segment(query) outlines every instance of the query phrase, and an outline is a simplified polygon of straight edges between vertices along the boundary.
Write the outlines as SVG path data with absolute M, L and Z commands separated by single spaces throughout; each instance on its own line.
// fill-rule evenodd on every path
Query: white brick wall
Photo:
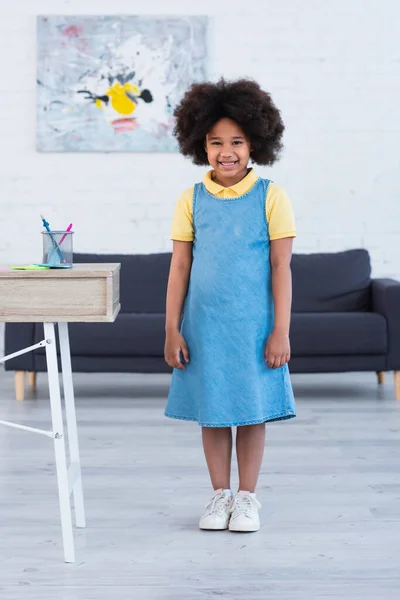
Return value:
M 331 251 L 354 247 L 366 247 L 371 251 L 374 276 L 400 276 L 400 101 L 400 50 L 398 39 L 400 4 L 397 0 L 336 0 L 332 2 L 312 0 L 256 0 L 221 2 L 205 0 L 195 6 L 186 0 L 149 0 L 144 4 L 123 0 L 18 0 L 0 0 L 0 166 L 1 230 L 0 263 L 32 262 L 41 259 L 41 242 L 39 212 L 43 212 L 55 227 L 63 227 L 72 219 L 76 233 L 76 251 L 143 253 L 170 249 L 169 230 L 174 204 L 179 193 L 202 176 L 203 171 L 176 154 L 37 154 L 35 148 L 35 15 L 44 13 L 67 14 L 137 13 L 143 11 L 147 14 L 209 14 L 212 18 L 210 35 L 209 78 L 251 75 L 270 91 L 281 110 L 287 127 L 284 157 L 272 170 L 259 169 L 289 190 L 295 209 L 299 229 L 294 251 Z

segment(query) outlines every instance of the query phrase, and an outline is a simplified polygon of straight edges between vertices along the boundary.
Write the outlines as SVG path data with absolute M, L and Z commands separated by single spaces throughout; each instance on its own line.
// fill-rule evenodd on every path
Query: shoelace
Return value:
M 236 515 L 243 514 L 247 517 L 250 517 L 254 507 L 260 508 L 261 506 L 258 500 L 248 495 L 237 495 L 234 499 L 231 509 L 231 513 L 236 513 Z
M 220 492 L 214 496 L 210 503 L 205 506 L 206 510 L 206 516 L 211 514 L 216 513 L 220 515 L 227 509 L 231 502 L 231 498 L 227 495 L 222 492 Z

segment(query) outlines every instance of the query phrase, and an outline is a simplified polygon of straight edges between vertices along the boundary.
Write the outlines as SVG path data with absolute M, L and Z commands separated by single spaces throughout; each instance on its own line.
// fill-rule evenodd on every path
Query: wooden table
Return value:
M 85 517 L 81 471 L 68 330 L 68 322 L 114 322 L 120 310 L 119 293 L 120 264 L 78 264 L 70 269 L 54 269 L 38 271 L 0 270 L 0 322 L 43 322 L 45 339 L 36 344 L 0 359 L 0 363 L 41 347 L 45 346 L 51 410 L 52 429 L 48 431 L 20 425 L 5 421 L 0 421 L 3 425 L 44 435 L 54 440 L 54 446 L 65 562 L 75 562 L 75 557 L 70 496 L 73 495 L 76 527 L 85 527 Z M 61 360 L 69 454 L 69 461 L 67 457 L 63 422 L 63 409 L 59 381 L 57 350 L 56 325 L 58 325 L 59 348 Z

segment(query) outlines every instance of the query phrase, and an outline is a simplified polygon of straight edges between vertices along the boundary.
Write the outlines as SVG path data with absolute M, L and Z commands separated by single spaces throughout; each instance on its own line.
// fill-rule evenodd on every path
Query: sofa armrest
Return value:
M 5 323 L 4 355 L 6 356 L 30 346 L 34 344 L 34 333 L 35 323 Z M 6 371 L 34 371 L 34 360 L 33 351 L 19 356 L 4 363 Z
M 400 282 L 393 279 L 374 279 L 372 282 L 372 305 L 373 311 L 381 314 L 386 318 L 388 330 L 388 345 L 387 370 L 400 370 Z

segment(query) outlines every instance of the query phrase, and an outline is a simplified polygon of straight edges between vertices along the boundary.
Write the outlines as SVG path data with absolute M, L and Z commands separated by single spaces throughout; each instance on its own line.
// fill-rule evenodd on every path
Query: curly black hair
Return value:
M 251 150 L 250 157 L 254 162 L 260 165 L 271 165 L 279 158 L 279 154 L 282 148 L 281 138 L 285 128 L 279 111 L 273 102 L 269 93 L 263 91 L 257 83 L 250 79 L 242 79 L 230 82 L 222 79 L 215 83 L 205 82 L 192 85 L 185 94 L 173 113 L 176 119 L 174 134 L 179 144 L 180 150 L 183 155 L 191 158 L 195 165 L 209 165 L 205 148 L 205 140 L 207 134 L 217 121 L 223 118 L 228 118 L 236 122 L 244 132 L 250 143 Z

